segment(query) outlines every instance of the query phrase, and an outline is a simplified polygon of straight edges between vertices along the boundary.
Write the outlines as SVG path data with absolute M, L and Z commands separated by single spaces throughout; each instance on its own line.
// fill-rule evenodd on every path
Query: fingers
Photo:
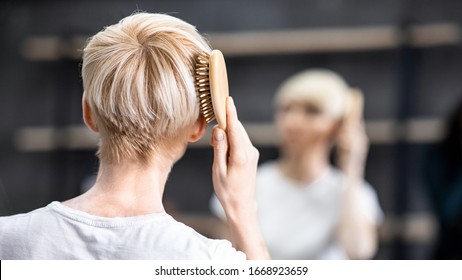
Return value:
M 239 120 L 238 121 L 237 111 L 233 101 L 232 97 L 228 97 L 227 102 L 227 131 L 229 139 L 228 138 L 230 147 L 232 153 L 242 150 L 243 146 L 252 145 L 250 140 L 244 128 Z
M 209 145 L 213 147 L 214 146 L 213 133 L 213 132 L 217 126 L 218 127 L 220 126 L 217 124 L 213 126 L 212 131 L 212 137 L 210 138 Z
M 226 106 L 227 112 L 227 127 L 228 133 L 232 133 L 236 131 L 238 126 L 238 122 L 237 111 L 232 97 L 228 97 L 227 100 Z
M 222 129 L 217 126 L 216 125 L 213 129 L 212 141 L 214 149 L 214 158 L 213 165 L 212 169 L 215 176 L 225 176 L 227 173 L 228 143 L 226 133 Z

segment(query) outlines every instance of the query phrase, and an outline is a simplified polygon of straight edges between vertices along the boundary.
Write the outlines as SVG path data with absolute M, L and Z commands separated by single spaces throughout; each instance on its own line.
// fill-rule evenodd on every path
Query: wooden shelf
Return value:
M 296 54 L 369 51 L 393 49 L 405 44 L 415 47 L 430 47 L 448 45 L 455 45 L 461 43 L 461 33 L 459 25 L 451 22 L 441 22 L 429 24 L 411 25 L 405 29 L 390 25 L 340 28 L 293 29 L 281 30 L 252 31 L 213 33 L 204 33 L 214 48 L 219 49 L 224 53 L 226 57 L 239 56 L 277 55 Z M 76 35 L 64 38 L 53 36 L 35 36 L 27 38 L 23 43 L 21 49 L 22 55 L 29 60 L 48 61 L 63 59 L 80 59 L 81 53 L 88 36 Z
M 27 152 L 40 151 L 49 151 L 58 149 L 79 150 L 91 150 L 96 149 L 98 141 L 98 135 L 92 132 L 83 125 L 75 125 L 59 128 L 50 126 L 32 127 L 23 127 L 16 132 L 14 138 L 14 143 L 18 150 Z M 431 143 L 440 140 L 444 129 L 442 120 L 436 119 L 414 119 L 403 123 L 399 123 L 391 121 L 366 121 L 366 131 L 370 140 L 371 144 L 382 145 L 393 144 L 400 140 L 412 143 Z M 279 145 L 275 126 L 271 123 L 243 123 L 254 145 L 258 147 L 271 147 Z M 211 136 L 211 129 L 209 128 L 205 136 L 197 142 L 190 145 L 191 148 L 197 148 L 208 147 Z

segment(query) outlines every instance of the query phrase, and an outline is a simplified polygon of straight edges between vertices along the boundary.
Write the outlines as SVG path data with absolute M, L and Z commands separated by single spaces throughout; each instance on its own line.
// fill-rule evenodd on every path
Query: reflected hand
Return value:
M 363 178 L 365 165 L 369 146 L 369 141 L 365 130 L 365 126 L 363 122 L 349 122 L 344 124 L 340 131 L 337 139 L 338 157 L 338 164 L 340 168 L 345 174 L 359 178 Z

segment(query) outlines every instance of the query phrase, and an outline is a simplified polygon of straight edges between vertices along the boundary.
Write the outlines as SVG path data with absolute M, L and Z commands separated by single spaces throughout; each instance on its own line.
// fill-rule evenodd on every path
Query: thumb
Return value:
M 214 158 L 213 165 L 212 169 L 214 174 L 212 175 L 220 177 L 226 176 L 227 172 L 228 145 L 228 143 L 225 131 L 218 127 L 214 127 L 212 135 L 212 141 L 214 149 Z

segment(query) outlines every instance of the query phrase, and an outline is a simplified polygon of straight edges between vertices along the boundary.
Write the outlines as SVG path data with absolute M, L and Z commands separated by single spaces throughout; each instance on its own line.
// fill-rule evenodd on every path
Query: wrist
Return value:
M 244 214 L 242 211 L 242 216 L 238 215 L 230 217 L 228 221 L 228 227 L 230 234 L 232 243 L 236 249 L 245 253 L 248 259 L 269 259 L 270 257 L 265 244 L 258 221 L 257 215 L 255 210 L 255 213 L 250 213 Z
M 234 207 L 229 207 L 225 208 L 225 212 L 227 217 L 228 223 L 235 225 L 242 225 L 250 223 L 253 223 L 258 221 L 257 209 L 257 205 L 255 201 L 254 202 L 248 203 L 245 205 L 239 204 L 241 205 L 237 205 Z

